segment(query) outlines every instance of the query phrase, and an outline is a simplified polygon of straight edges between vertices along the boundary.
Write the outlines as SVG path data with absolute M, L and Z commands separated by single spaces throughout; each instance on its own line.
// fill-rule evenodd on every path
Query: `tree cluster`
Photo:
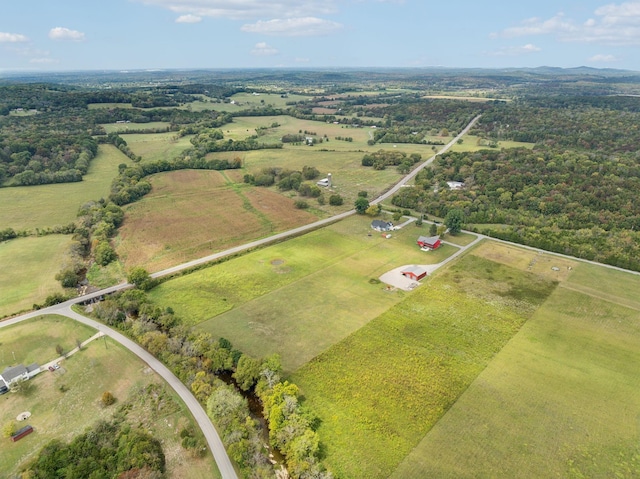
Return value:
M 379 150 L 376 152 L 364 155 L 361 161 L 362 166 L 372 167 L 376 170 L 383 170 L 387 168 L 387 166 L 397 166 L 399 173 L 408 173 L 416 163 L 420 162 L 422 158 L 419 153 L 413 153 L 408 156 L 405 152 L 385 150 Z
M 161 478 L 165 471 L 165 458 L 160 441 L 140 429 L 133 429 L 124 421 L 114 420 L 110 422 L 101 421 L 81 435 L 76 437 L 68 444 L 55 440 L 48 443 L 30 463 L 23 472 L 23 476 L 36 479 L 71 478 L 89 477 L 93 478 L 138 477 Z

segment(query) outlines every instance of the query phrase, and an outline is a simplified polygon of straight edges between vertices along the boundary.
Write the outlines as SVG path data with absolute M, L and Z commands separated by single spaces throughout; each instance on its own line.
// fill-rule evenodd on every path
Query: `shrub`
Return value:
M 101 397 L 101 402 L 104 407 L 110 406 L 116 402 L 116 398 L 108 391 L 104 391 Z
M 306 201 L 302 200 L 296 200 L 294 204 L 295 208 L 300 209 L 305 209 L 309 208 L 309 204 Z
M 335 195 L 331 195 L 329 199 L 329 204 L 333 206 L 339 206 L 343 204 L 343 199 L 340 195 L 334 194 Z

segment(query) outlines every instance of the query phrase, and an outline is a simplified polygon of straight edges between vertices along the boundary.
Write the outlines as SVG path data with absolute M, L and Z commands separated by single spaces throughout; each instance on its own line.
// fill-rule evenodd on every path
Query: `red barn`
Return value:
M 27 435 L 33 432 L 33 430 L 32 426 L 28 425 L 16 431 L 11 437 L 11 441 L 15 442 L 21 439 Z
M 417 243 L 421 248 L 425 248 L 436 249 L 441 245 L 441 241 L 439 236 L 426 237 L 424 236 L 419 236 Z
M 402 275 L 415 281 L 418 281 L 422 279 L 427 276 L 427 271 L 417 266 L 410 266 L 401 271 Z

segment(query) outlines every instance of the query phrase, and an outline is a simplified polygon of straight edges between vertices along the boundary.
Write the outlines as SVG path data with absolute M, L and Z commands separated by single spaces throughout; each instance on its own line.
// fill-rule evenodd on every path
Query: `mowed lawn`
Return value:
M 210 454 L 203 459 L 194 459 L 180 447 L 180 428 L 194 424 L 186 408 L 173 393 L 165 387 L 163 381 L 135 356 L 110 339 L 95 340 L 81 351 L 59 363 L 61 368 L 53 373 L 46 370 L 30 380 L 34 390 L 28 396 L 10 393 L 0 396 L 0 424 L 5 425 L 27 410 L 32 415 L 25 423 L 34 427 L 34 433 L 15 443 L 3 438 L 3 444 L 0 448 L 0 477 L 12 477 L 51 440 L 58 439 L 67 442 L 97 421 L 111 418 L 121 403 L 131 400 L 133 405 L 127 413 L 134 424 L 140 423 L 162 441 L 167 461 L 168 477 L 192 477 L 197 478 L 220 477 Z M 20 324 L 0 329 L 0 359 L 3 368 L 9 364 L 38 362 L 42 364 L 56 358 L 55 345 L 60 344 L 65 351 L 75 346 L 75 339 L 86 340 L 97 331 L 61 316 L 44 316 Z M 101 406 L 100 399 L 103 391 L 110 391 L 117 399 L 117 404 L 107 408 Z M 148 385 L 157 385 L 151 394 L 145 392 Z M 12 350 L 16 355 L 16 362 L 12 361 Z M 18 427 L 25 425 L 16 421 Z
M 150 271 L 156 271 L 285 230 L 313 222 L 317 217 L 308 212 L 294 208 L 293 200 L 265 188 L 256 188 L 232 182 L 225 172 L 202 170 L 182 170 L 174 172 L 158 174 L 150 177 L 153 188 L 152 192 L 137 202 L 126 207 L 125 221 L 116 240 L 118 253 L 127 267 L 142 265 Z
M 55 280 L 55 275 L 60 271 L 65 260 L 65 254 L 72 237 L 63 235 L 47 235 L 49 236 L 20 238 L 0 243 L 0 261 L 3 271 L 0 275 L 0 317 L 24 310 L 31 309 L 33 304 L 42 302 L 48 295 L 64 291 L 59 282 Z
M 555 283 L 476 256 L 467 255 L 446 270 L 440 272 L 404 300 L 347 338 L 316 357 L 293 375 L 293 381 L 300 386 L 308 404 L 320 417 L 319 433 L 326 452 L 325 464 L 341 478 L 387 478 L 446 412 L 554 289 Z M 446 477 L 422 475 L 414 477 Z
M 171 306 L 182 319 L 218 337 L 226 337 L 240 350 L 257 357 L 279 352 L 286 371 L 292 371 L 385 311 L 404 297 L 405 292 L 388 290 L 376 280 L 381 274 L 404 264 L 424 264 L 442 260 L 443 256 L 425 254 L 414 244 L 418 231 L 413 225 L 393 233 L 392 239 L 385 239 L 370 229 L 371 218 L 357 216 L 280 244 L 273 245 L 211 267 L 164 283 L 150 292 L 151 297 L 163 306 Z
M 106 198 L 110 192 L 111 181 L 118 175 L 118 164 L 132 164 L 125 155 L 112 145 L 100 145 L 98 155 L 92 160 L 88 173 L 81 182 L 5 188 L 0 188 L 0 224 L 2 228 L 10 227 L 16 230 L 30 230 L 68 224 L 74 221 L 81 205 L 88 201 Z
M 496 357 L 449 411 L 390 477 L 396 479 L 433 477 L 470 478 L 500 477 L 511 478 L 551 477 L 576 478 L 638 478 L 640 470 L 639 422 L 640 414 L 640 306 L 637 302 L 640 289 L 640 277 L 634 275 L 587 264 L 579 264 L 521 330 Z

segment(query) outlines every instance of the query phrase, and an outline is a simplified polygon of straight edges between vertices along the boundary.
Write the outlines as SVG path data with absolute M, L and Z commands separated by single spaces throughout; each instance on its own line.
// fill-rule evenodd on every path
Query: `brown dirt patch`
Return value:
M 317 114 L 323 114 L 332 115 L 336 114 L 336 109 L 327 108 L 319 107 L 316 107 L 312 108 L 312 113 Z

